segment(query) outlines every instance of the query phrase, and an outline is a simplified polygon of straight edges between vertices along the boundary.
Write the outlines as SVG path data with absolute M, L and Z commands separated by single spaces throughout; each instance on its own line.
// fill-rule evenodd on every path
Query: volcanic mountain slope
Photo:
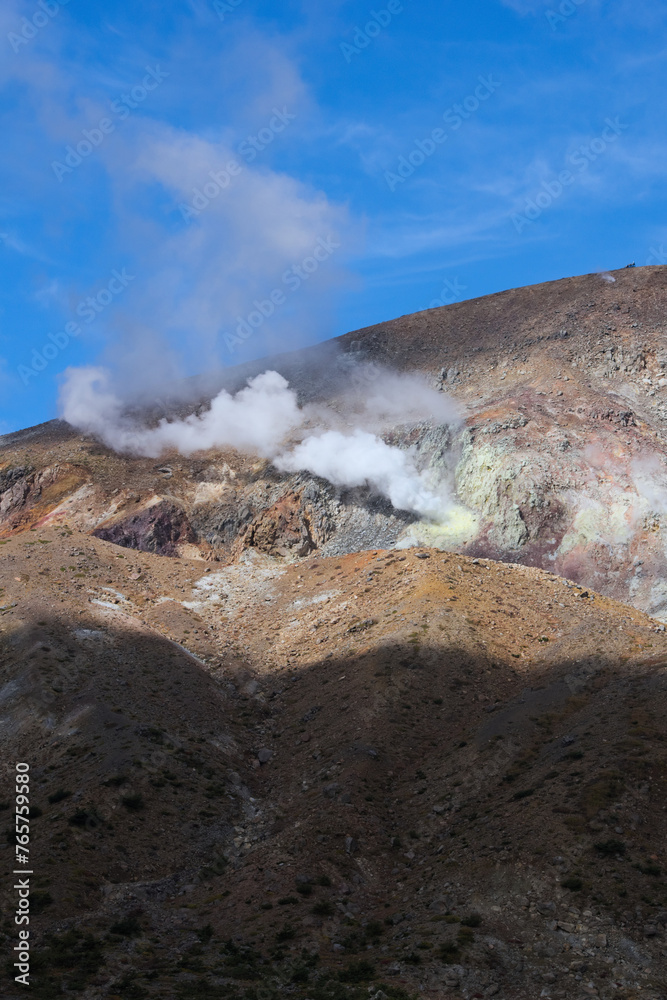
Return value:
M 422 549 L 365 552 L 288 564 L 251 551 L 228 567 L 131 551 L 53 523 L 39 530 L 17 532 L 2 544 L 0 563 L 0 730 L 5 768 L 5 870 L 13 862 L 11 792 L 15 759 L 30 761 L 32 780 L 33 996 L 103 997 L 352 1000 L 365 998 L 582 997 L 664 998 L 667 977 L 665 856 L 667 636 L 653 618 L 540 570 Z M 4 948 L 13 945 L 13 891 L 9 877 L 2 882 Z M 20 996 L 8 976 L 2 995 Z
M 334 556 L 370 548 L 424 544 L 549 569 L 667 620 L 667 568 L 665 527 L 667 399 L 666 269 L 654 267 L 567 279 L 463 302 L 384 323 L 303 352 L 242 366 L 215 379 L 193 380 L 189 391 L 200 407 L 223 385 L 233 391 L 267 367 L 283 372 L 303 401 L 324 402 L 344 413 L 350 388 L 362 397 L 384 368 L 421 373 L 457 401 L 463 418 L 461 426 L 396 428 L 389 441 L 414 451 L 421 465 L 452 486 L 461 508 L 443 525 L 424 524 L 364 489 L 344 490 L 306 473 L 282 474 L 265 461 L 231 451 L 200 453 L 190 460 L 167 454 L 160 462 L 119 456 L 57 422 L 0 439 L 0 535 L 44 524 L 66 524 L 131 549 L 229 562 L 252 550 L 291 561 L 317 554 Z M 164 404 L 171 415 L 188 411 L 184 404 Z

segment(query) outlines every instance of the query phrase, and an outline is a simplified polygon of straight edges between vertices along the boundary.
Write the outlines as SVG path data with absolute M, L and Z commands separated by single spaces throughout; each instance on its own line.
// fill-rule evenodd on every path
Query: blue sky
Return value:
M 64 371 L 91 364 L 109 369 L 111 382 L 127 393 L 159 393 L 164 381 L 304 345 L 436 304 L 584 272 L 667 260 L 665 153 L 667 9 L 653 0 L 484 0 L 465 5 L 412 0 L 369 3 L 352 0 L 187 0 L 97 3 L 5 0 L 0 11 L 2 145 L 0 171 L 0 434 L 55 417 Z

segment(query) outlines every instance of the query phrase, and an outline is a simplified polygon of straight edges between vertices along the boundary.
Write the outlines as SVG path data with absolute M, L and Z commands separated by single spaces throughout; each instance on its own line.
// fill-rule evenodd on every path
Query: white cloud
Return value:
M 255 301 L 266 303 L 274 289 L 282 290 L 287 300 L 262 325 L 254 340 L 268 349 L 287 350 L 327 332 L 327 295 L 347 281 L 343 257 L 352 250 L 355 234 L 345 206 L 332 204 L 325 195 L 291 176 L 245 162 L 230 145 L 155 123 L 141 129 L 129 131 L 122 146 L 116 146 L 108 163 L 118 209 L 118 222 L 125 244 L 140 252 L 136 280 L 130 292 L 133 326 L 119 329 L 108 359 L 123 371 L 123 382 L 134 377 L 142 356 L 167 362 L 166 341 L 172 342 L 171 370 L 160 373 L 161 377 L 181 371 L 187 363 L 190 372 L 220 364 L 225 350 L 221 335 L 234 333 L 239 321 L 256 309 Z M 339 247 L 296 290 L 283 283 L 284 272 L 311 256 L 319 241 L 331 237 Z M 165 224 L 137 213 L 138 192 L 160 186 L 173 203 Z M 195 200 L 195 191 L 212 195 L 208 203 Z M 182 214 L 196 205 L 200 206 L 186 222 Z M 237 162 L 237 173 L 232 177 L 228 164 Z M 216 192 L 215 178 L 228 185 Z M 166 339 L 156 353 L 162 334 Z M 141 260 L 147 267 L 141 274 Z
M 246 347 L 250 353 L 287 350 L 332 334 L 333 294 L 349 280 L 344 261 L 358 238 L 345 205 L 332 203 L 324 194 L 292 176 L 271 168 L 271 148 L 250 164 L 239 153 L 239 143 L 270 125 L 276 107 L 288 123 L 274 137 L 275 146 L 290 143 L 317 118 L 318 110 L 290 52 L 290 38 L 270 39 L 242 18 L 225 26 L 225 58 L 209 53 L 193 71 L 197 49 L 184 34 L 161 67 L 170 77 L 106 138 L 89 159 L 62 180 L 63 205 L 90 181 L 91 171 L 104 166 L 110 183 L 116 266 L 134 259 L 134 280 L 118 305 L 96 324 L 96 334 L 106 336 L 105 363 L 115 370 L 118 385 L 130 391 L 239 360 L 221 349 L 221 335 L 235 332 L 238 316 L 245 317 L 276 288 L 284 289 L 283 272 L 310 256 L 319 240 L 331 237 L 341 246 L 288 299 L 262 326 Z M 84 128 L 93 128 L 110 112 L 109 101 L 142 79 L 124 64 L 125 78 L 103 79 L 93 66 L 63 57 L 62 36 L 67 7 L 3 71 L 22 81 L 25 112 L 21 119 L 27 151 L 23 188 L 35 198 L 62 192 L 49 166 L 52 159 L 64 159 L 66 144 L 75 144 Z M 231 184 L 186 225 L 177 206 L 192 205 L 195 190 L 211 182 L 210 173 L 222 171 L 234 159 L 242 168 Z M 179 100 L 187 100 L 189 129 L 178 129 L 159 120 L 161 101 L 167 101 L 171 111 Z M 51 282 L 38 293 L 39 301 L 71 299 L 75 307 L 82 290 L 67 292 Z M 24 12 L 11 0 L 2 12 L 5 24 L 19 25 Z M 132 67 L 159 62 L 135 44 Z M 219 118 L 214 130 L 210 115 L 210 91 L 219 94 Z M 181 78 L 188 80 L 185 98 L 171 80 L 182 59 Z M 7 231 L 6 246 L 27 254 L 23 241 Z M 77 26 L 77 40 L 85 39 L 85 29 Z M 217 31 L 222 26 L 214 15 L 210 20 Z M 208 109 L 200 118 L 199 104 Z M 153 200 L 159 190 L 159 209 Z

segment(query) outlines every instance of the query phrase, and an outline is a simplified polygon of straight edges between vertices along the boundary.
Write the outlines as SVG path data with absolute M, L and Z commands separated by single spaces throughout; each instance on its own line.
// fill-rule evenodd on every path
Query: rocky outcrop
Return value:
M 161 500 L 138 512 L 117 520 L 111 524 L 102 524 L 92 532 L 96 537 L 130 549 L 166 556 L 178 555 L 181 545 L 196 542 L 196 536 L 183 509 L 168 500 Z
M 85 478 L 81 470 L 65 462 L 61 464 L 49 465 L 36 469 L 29 467 L 9 464 L 0 469 L 0 537 L 9 535 L 12 531 L 25 529 L 38 523 L 53 510 L 57 508 L 62 501 L 76 492 Z M 47 453 L 47 458 L 52 457 Z
M 270 507 L 262 511 L 251 521 L 240 535 L 235 546 L 235 554 L 251 547 L 274 557 L 308 556 L 325 541 L 327 536 L 324 527 L 324 518 L 318 517 L 320 531 L 315 528 L 313 520 L 314 509 L 303 502 L 303 496 L 293 493 L 288 493 Z

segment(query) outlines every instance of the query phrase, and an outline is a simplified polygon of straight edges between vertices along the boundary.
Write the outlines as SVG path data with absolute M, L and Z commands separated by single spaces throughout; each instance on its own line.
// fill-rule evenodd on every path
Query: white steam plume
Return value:
M 455 421 L 456 415 L 452 402 L 428 387 L 420 377 L 385 373 L 375 378 L 372 388 L 350 401 L 347 428 L 341 415 L 323 406 L 299 408 L 296 394 L 280 374 L 270 370 L 249 380 L 247 387 L 233 396 L 223 390 L 212 401 L 207 411 L 176 420 L 163 419 L 154 427 L 139 426 L 124 415 L 124 403 L 109 389 L 107 372 L 97 368 L 69 369 L 61 397 L 63 419 L 82 430 L 95 435 L 114 450 L 156 458 L 171 449 L 186 455 L 202 450 L 230 447 L 271 459 L 279 471 L 292 472 L 305 470 L 340 486 L 357 487 L 367 484 L 388 498 L 396 509 L 407 510 L 435 520 L 442 520 L 454 506 L 443 484 L 432 486 L 426 473 L 416 467 L 411 452 L 388 444 L 374 431 L 401 423 L 430 419 L 440 424 Z M 299 430 L 307 434 L 297 445 L 285 445 L 285 439 Z
M 348 435 L 332 430 L 308 437 L 296 447 L 273 460 L 278 470 L 294 472 L 305 469 L 337 485 L 356 487 L 368 483 L 389 499 L 394 507 L 401 510 L 408 510 L 433 519 L 440 519 L 452 505 L 447 496 L 433 493 L 427 483 L 425 474 L 417 471 L 408 453 L 396 447 L 388 445 L 377 435 L 358 429 Z
M 167 450 L 174 449 L 185 455 L 211 448 L 229 446 L 245 451 L 251 451 L 268 458 L 272 457 L 287 434 L 303 422 L 303 413 L 297 405 L 296 394 L 288 389 L 288 382 L 276 372 L 268 371 L 250 380 L 248 386 L 233 396 L 223 390 L 212 401 L 209 409 L 199 416 L 193 414 L 182 420 L 169 421 L 163 418 L 155 428 L 136 427 L 123 419 L 123 405 L 120 399 L 107 389 L 108 379 L 104 370 L 96 368 L 69 369 L 62 397 L 63 417 L 67 422 L 100 438 L 114 450 L 156 458 Z

